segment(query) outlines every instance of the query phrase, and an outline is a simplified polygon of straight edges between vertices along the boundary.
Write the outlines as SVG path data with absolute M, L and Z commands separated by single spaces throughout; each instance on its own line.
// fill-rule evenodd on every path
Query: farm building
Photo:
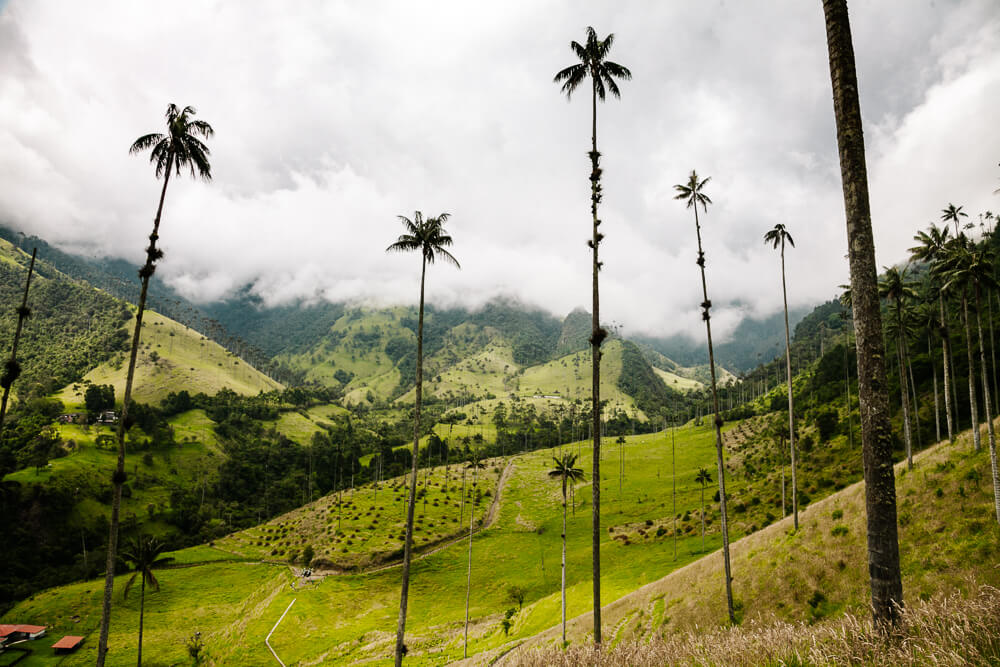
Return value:
M 56 653 L 69 653 L 75 651 L 83 643 L 83 637 L 79 636 L 64 636 L 52 646 Z
M 46 627 L 42 626 L 23 624 L 0 624 L 0 640 L 4 640 L 8 643 L 23 640 L 31 640 L 36 639 L 45 635 Z

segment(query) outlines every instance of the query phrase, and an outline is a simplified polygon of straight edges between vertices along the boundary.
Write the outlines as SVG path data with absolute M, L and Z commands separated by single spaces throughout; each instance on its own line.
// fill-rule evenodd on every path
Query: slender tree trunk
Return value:
M 598 278 L 600 267 L 598 252 L 601 235 L 598 231 L 600 223 L 597 213 L 601 195 L 599 157 L 596 134 L 596 102 L 597 96 L 595 79 L 592 101 L 592 150 L 590 154 L 592 170 L 590 178 L 592 191 L 591 203 L 592 217 L 592 238 L 590 242 L 593 251 L 592 282 L 592 332 L 590 338 L 592 354 L 592 410 L 593 430 L 592 495 L 592 564 L 594 643 L 599 646 L 602 642 L 601 625 L 600 565 L 600 544 L 601 534 L 600 511 L 600 482 L 601 417 L 600 396 L 600 365 L 601 355 L 600 346 L 606 334 L 600 326 L 599 305 L 599 283 Z
M 781 244 L 782 284 L 783 292 L 785 334 L 786 342 L 786 363 L 788 394 L 789 424 L 789 430 L 791 461 L 792 487 L 792 502 L 794 528 L 797 532 L 799 526 L 798 517 L 797 476 L 797 463 L 795 443 L 793 386 L 792 377 L 790 343 L 790 334 L 789 330 L 784 255 L 784 240 L 782 237 Z
M 972 344 L 969 327 L 968 312 L 968 301 L 966 291 L 963 289 L 962 300 L 962 310 L 963 326 L 965 333 L 968 362 L 968 374 L 970 401 L 970 411 L 972 423 L 972 428 L 974 448 L 976 452 L 981 451 L 981 437 L 978 419 L 977 398 L 975 387 L 975 370 Z
M 912 439 L 909 406 L 907 379 L 904 364 L 904 350 L 901 309 L 902 304 L 898 299 L 896 303 L 897 311 L 897 336 L 896 343 L 903 419 L 903 427 L 908 469 L 913 470 L 912 453 Z
M 145 576 L 144 572 L 140 572 L 141 585 L 140 586 L 140 617 L 139 622 L 138 651 L 137 666 L 141 667 L 142 663 L 142 644 L 144 621 L 144 602 Z
M 996 459 L 996 441 L 993 417 L 991 410 L 990 383 L 988 377 L 988 367 L 986 361 L 981 318 L 981 288 L 978 282 L 975 286 L 977 330 L 979 345 L 980 362 L 982 370 L 982 379 L 988 438 L 991 457 L 991 465 Z M 995 466 L 993 467 L 995 492 L 998 482 Z M 1000 496 L 995 497 L 1000 503 Z M 998 514 L 998 522 L 1000 522 L 1000 514 Z
M 675 425 L 672 424 L 671 428 L 672 464 L 672 505 L 673 527 L 673 555 L 675 562 L 677 558 L 677 518 L 676 495 L 676 452 L 674 431 Z
M 705 551 L 705 511 L 704 494 L 705 486 L 702 482 L 701 491 L 701 524 L 702 552 L 703 554 Z
M 880 341 L 882 327 L 869 203 L 863 134 L 853 47 L 846 0 L 823 0 L 839 152 L 844 193 L 855 328 L 858 354 L 859 390 L 866 501 L 868 556 L 874 621 L 881 627 L 893 626 L 898 622 L 903 599 L 899 556 L 891 430 L 885 367 Z
M 562 481 L 563 503 L 562 551 L 561 574 L 561 609 L 562 631 L 562 641 L 564 647 L 566 644 L 566 620 L 567 616 L 566 609 L 566 557 L 567 525 L 567 500 L 566 477 L 564 476 Z
M 931 364 L 932 369 L 934 400 L 935 428 L 936 442 L 941 442 L 940 400 L 939 402 L 938 384 L 936 373 L 936 365 L 933 358 L 932 341 L 930 335 L 928 335 L 928 358 Z
M 18 311 L 18 318 L 13 339 L 10 360 L 11 367 L 13 368 L 16 362 L 17 350 L 24 320 L 28 315 L 27 300 L 37 252 L 37 247 L 33 249 L 21 305 Z M 10 392 L 13 383 L 17 377 L 11 376 L 8 382 L 4 383 L 2 399 L 0 402 L 0 432 L 2 432 L 3 425 Z
M 146 262 L 139 272 L 141 279 L 141 287 L 136 314 L 136 319 L 117 435 L 118 452 L 115 472 L 112 477 L 113 487 L 112 506 L 107 553 L 105 580 L 96 667 L 103 667 L 106 659 L 116 561 L 118 544 L 122 488 L 127 478 L 124 468 L 125 450 L 125 440 L 135 369 L 150 278 L 155 270 L 155 263 L 163 253 L 156 247 L 163 206 L 174 159 L 172 152 L 168 157 L 161 194 L 147 252 Z
M 988 311 L 991 363 L 991 375 L 993 390 L 992 394 L 994 401 L 994 414 L 1000 413 L 1000 394 L 998 394 L 996 369 L 996 362 L 994 332 L 994 323 L 992 303 L 992 292 L 987 292 Z
M 469 616 L 470 605 L 471 583 L 472 547 L 474 520 L 475 498 L 475 490 L 477 486 L 477 482 L 473 481 L 473 497 L 470 501 L 470 513 L 469 536 L 467 578 L 467 588 L 465 606 L 464 648 L 464 658 L 468 658 L 468 638 Z
M 913 431 L 918 449 L 922 449 L 922 438 L 920 432 L 920 424 L 918 399 L 912 365 L 912 360 L 910 357 L 907 343 L 904 340 L 903 345 L 909 381 L 910 399 L 912 399 Z
M 706 325 L 707 343 L 708 347 L 711 385 L 711 392 L 714 415 L 714 424 L 718 474 L 719 498 L 721 517 L 720 521 L 723 545 L 724 572 L 728 615 L 731 623 L 736 624 L 733 604 L 731 567 L 730 560 L 726 494 L 725 489 L 725 472 L 723 446 L 721 430 L 723 421 L 720 415 L 714 359 L 714 351 L 711 334 L 710 317 L 711 302 L 708 298 L 705 274 L 705 260 L 700 237 L 700 226 L 697 210 L 697 202 L 694 207 L 698 248 L 698 263 L 700 267 L 704 301 L 701 305 L 703 309 L 703 319 Z
M 418 482 L 418 466 L 422 393 L 422 355 L 426 258 L 422 256 L 422 263 L 418 323 L 415 397 L 414 434 L 411 476 L 408 497 L 401 590 L 400 609 L 398 618 L 395 654 L 395 667 L 401 667 L 405 648 L 404 642 L 412 548 L 416 489 Z
M 945 415 L 949 442 L 954 442 L 955 436 L 955 430 L 953 426 L 953 417 L 954 413 L 952 399 L 954 391 L 953 372 L 951 361 L 950 335 L 948 331 L 943 292 L 939 292 L 939 334 L 942 340 L 943 374 L 943 389 L 945 405 Z

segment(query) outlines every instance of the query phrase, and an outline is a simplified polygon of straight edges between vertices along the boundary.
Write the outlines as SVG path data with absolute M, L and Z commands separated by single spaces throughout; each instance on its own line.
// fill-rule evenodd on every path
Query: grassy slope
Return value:
M 744 621 L 770 622 L 776 619 L 811 622 L 844 610 L 865 616 L 869 601 L 863 483 L 857 483 L 801 511 L 799 532 L 793 533 L 790 517 L 733 544 L 734 596 L 741 605 Z M 977 584 L 1000 585 L 1000 533 L 993 513 L 987 452 L 973 453 L 969 431 L 954 444 L 942 443 L 916 455 L 914 472 L 906 472 L 904 462 L 896 465 L 904 596 L 909 602 L 952 590 L 970 591 Z M 717 553 L 681 569 L 605 607 L 601 620 L 614 631 L 614 641 L 723 625 L 726 618 L 721 556 Z M 573 641 L 582 641 L 593 624 L 589 614 L 571 620 L 568 631 Z M 559 638 L 554 628 L 534 638 L 528 645 L 550 643 Z
M 702 383 L 696 380 L 686 377 L 655 367 L 653 367 L 654 372 L 661 378 L 668 387 L 678 391 L 698 390 L 704 387 Z
M 219 664 L 263 664 L 266 660 L 261 640 L 293 597 L 298 599 L 294 608 L 271 640 L 286 660 L 315 659 L 329 650 L 350 654 L 351 659 L 388 655 L 398 599 L 398 572 L 395 568 L 365 575 L 332 576 L 302 591 L 287 587 L 287 568 L 272 565 L 264 582 L 257 578 L 259 570 L 243 566 L 247 581 L 233 581 L 233 564 L 200 566 L 206 599 L 225 594 L 215 590 L 215 568 L 224 568 L 223 586 L 237 587 L 252 600 L 269 600 L 266 604 L 248 605 L 239 624 L 219 618 L 219 623 L 199 626 Z M 518 617 L 514 636 L 530 636 L 551 625 L 558 612 L 559 511 L 558 488 L 544 474 L 552 452 L 542 451 L 518 458 L 495 525 L 476 538 L 474 550 L 474 587 L 472 595 L 473 652 L 496 646 L 505 641 L 496 624 L 508 605 L 504 593 L 509 584 L 520 584 L 528 590 L 527 605 Z M 439 662 L 441 650 L 453 658 L 459 656 L 458 631 L 463 614 L 466 545 L 462 542 L 415 562 L 410 619 L 412 662 Z M 605 522 L 619 533 L 633 531 L 647 519 L 660 521 L 669 513 L 668 440 L 661 434 L 629 438 L 627 457 L 629 472 L 622 501 L 617 499 L 617 450 L 610 445 L 605 461 Z M 678 562 L 663 557 L 667 547 L 663 539 L 639 540 L 626 545 L 609 533 L 603 534 L 606 562 L 617 564 L 605 570 L 603 580 L 609 601 L 697 557 L 701 545 L 693 520 L 684 522 Z M 589 490 L 584 482 L 577 496 L 578 513 L 570 517 L 568 574 L 571 614 L 583 613 L 589 601 Z M 181 660 L 183 633 L 190 631 L 187 604 L 199 604 L 201 593 L 184 596 L 150 595 L 151 618 L 171 629 L 160 628 L 162 640 L 148 649 L 150 661 L 167 662 Z M 712 459 L 712 435 L 707 429 L 686 429 L 678 437 L 679 508 L 696 508 L 699 494 L 693 483 L 694 470 Z M 46 592 L 18 606 L 7 618 L 60 619 L 77 612 L 84 618 L 75 629 L 96 627 L 97 605 L 84 609 L 62 592 L 78 590 L 71 587 Z M 135 627 L 135 609 L 121 608 L 116 619 L 119 628 Z M 88 664 L 93 658 L 89 648 L 62 664 Z M 160 577 L 166 591 L 175 572 L 170 570 Z M 708 547 L 717 546 L 719 536 L 709 535 Z M 589 469 L 588 455 L 583 451 L 582 467 Z
M 199 624 L 216 664 L 267 664 L 268 658 L 261 640 L 293 599 L 297 601 L 271 640 L 285 662 L 388 660 L 398 604 L 398 567 L 365 574 L 329 576 L 317 583 L 291 588 L 287 567 L 222 563 L 162 573 L 164 592 L 151 595 L 147 603 L 160 640 L 148 647 L 150 663 L 181 661 L 192 607 L 222 605 L 215 618 Z M 698 467 L 711 467 L 715 453 L 710 429 L 688 427 L 677 431 L 678 507 L 678 557 L 674 561 L 671 534 L 670 439 L 663 433 L 628 438 L 625 448 L 627 474 L 621 496 L 618 491 L 618 446 L 606 445 L 603 475 L 602 583 L 610 639 L 721 623 L 724 617 L 719 555 L 700 559 L 699 488 L 692 480 Z M 474 540 L 470 649 L 477 654 L 543 633 L 558 623 L 560 527 L 558 486 L 545 475 L 552 452 L 542 451 L 514 458 L 515 469 L 505 490 L 497 522 Z M 735 592 L 746 618 L 813 618 L 865 604 L 863 492 L 857 484 L 804 510 L 799 534 L 788 535 L 788 518 L 734 545 Z M 969 573 L 994 584 L 1000 579 L 997 527 L 991 518 L 987 455 L 970 454 L 966 436 L 956 446 L 942 446 L 919 455 L 917 471 L 900 477 L 900 520 L 907 596 L 921 595 L 962 582 Z M 414 562 L 408 630 L 409 663 L 435 664 L 460 657 L 465 596 L 466 544 L 462 541 Z M 583 482 L 576 493 L 577 513 L 570 514 L 568 533 L 568 599 L 570 616 L 585 614 L 590 603 L 589 482 Z M 82 584 L 46 592 L 16 607 L 4 620 L 48 622 L 80 613 L 82 621 L 72 629 L 96 627 L 96 594 L 86 606 L 78 600 Z M 516 614 L 510 639 L 498 629 L 504 610 L 511 606 L 504 592 L 513 583 L 527 590 L 525 609 Z M 123 647 L 138 618 L 134 607 L 120 607 L 115 619 L 116 644 Z M 733 498 L 746 498 L 758 482 L 734 475 L 729 480 Z M 748 528 L 750 510 L 733 518 L 734 538 Z M 716 516 L 711 513 L 707 549 L 719 548 Z M 63 665 L 88 664 L 94 656 L 89 647 Z M 354 511 L 366 520 L 365 492 L 357 493 Z M 190 590 L 186 573 L 200 570 L 201 589 Z M 222 587 L 236 589 L 249 601 L 238 607 Z M 585 616 L 573 622 L 576 641 L 587 631 Z M 774 511 L 773 498 L 765 497 L 756 511 Z M 185 560 L 204 561 L 205 546 L 200 548 Z M 736 425 L 726 437 L 735 443 L 744 427 Z M 581 468 L 590 471 L 589 457 L 582 447 Z M 130 658 L 124 649 L 113 664 L 127 664 Z M 165 593 L 172 585 L 184 589 L 185 595 Z M 834 525 L 844 525 L 847 534 L 832 535 Z
M 213 341 L 205 339 L 198 333 L 153 311 L 146 311 L 132 397 L 139 402 L 158 404 L 168 393 L 186 390 L 192 394 L 200 392 L 212 395 L 225 387 L 242 394 L 250 394 L 277 389 L 280 385 L 232 355 Z M 114 384 L 116 398 L 120 401 L 123 394 L 127 367 L 127 353 L 121 353 L 115 361 L 103 364 L 86 374 L 85 379 L 97 384 Z M 54 396 L 65 404 L 67 410 L 79 410 L 83 408 L 83 390 L 81 385 L 70 385 Z M 126 326 L 130 333 L 134 327 L 134 317 Z M 150 359 L 154 351 L 159 358 L 155 363 Z
M 150 463 L 145 460 L 146 452 L 130 450 L 126 453 L 125 467 L 130 476 L 129 485 L 132 495 L 123 502 L 123 517 L 133 516 L 142 522 L 148 518 L 150 505 L 168 505 L 172 485 L 194 487 L 217 468 L 221 455 L 211 429 L 211 422 L 200 409 L 177 415 L 172 421 L 178 446 L 164 451 L 152 450 Z M 116 454 L 113 449 L 96 447 L 95 440 L 101 434 L 114 436 L 113 427 L 100 425 L 89 426 L 69 424 L 56 425 L 61 439 L 74 442 L 67 456 L 50 460 L 50 465 L 37 473 L 33 466 L 8 474 L 3 481 L 15 481 L 23 484 L 44 483 L 55 480 L 93 491 L 103 486 L 110 487 L 108 482 L 116 465 Z M 74 511 L 79 514 L 80 521 L 90 525 L 98 525 L 102 517 L 110 518 L 110 505 L 89 498 L 78 503 Z M 150 526 L 155 533 L 158 527 Z

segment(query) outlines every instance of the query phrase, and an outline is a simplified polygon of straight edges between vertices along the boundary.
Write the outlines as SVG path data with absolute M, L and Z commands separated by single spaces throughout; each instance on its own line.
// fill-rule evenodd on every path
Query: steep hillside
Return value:
M 210 340 L 193 330 L 152 311 L 147 311 L 144 316 L 140 353 L 137 362 L 133 393 L 133 398 L 140 402 L 157 404 L 170 393 L 185 390 L 191 394 L 202 393 L 212 395 L 225 388 L 241 394 L 254 394 L 279 389 L 280 385 Z M 114 386 L 116 398 L 123 396 L 128 360 L 128 350 L 120 350 L 113 358 L 90 371 L 83 377 L 83 381 L 99 385 L 110 384 Z M 75 383 L 62 389 L 55 397 L 63 402 L 67 409 L 78 410 L 83 407 L 83 388 L 81 383 Z M 135 320 L 133 315 L 124 325 L 130 332 Z
M 869 603 L 864 487 L 859 482 L 830 497 L 809 506 L 800 516 L 800 531 L 793 532 L 788 518 L 733 544 L 734 595 L 738 602 L 740 622 L 764 627 L 778 620 L 815 622 L 848 611 L 865 618 Z M 981 584 L 1000 585 L 1000 532 L 993 509 L 992 488 L 980 482 L 990 469 L 987 452 L 973 452 L 968 431 L 954 444 L 943 442 L 915 456 L 915 471 L 908 474 L 904 462 L 896 466 L 904 598 L 910 603 L 944 592 L 973 590 Z M 614 631 L 612 645 L 722 626 L 726 619 L 721 556 L 715 553 L 680 569 L 604 607 L 601 621 Z M 574 643 L 584 641 L 593 620 L 586 614 L 571 620 L 567 630 Z M 519 650 L 552 643 L 560 637 L 554 628 L 525 643 Z M 520 664 L 514 655 L 500 664 Z
M 127 334 L 124 327 L 129 315 L 124 304 L 90 287 L 73 282 L 49 264 L 44 256 L 40 255 L 36 261 L 28 303 L 32 315 L 24 323 L 18 354 L 22 372 L 13 389 L 16 396 L 45 395 L 68 383 L 78 381 L 83 374 L 127 348 Z M 0 238 L 0 354 L 5 360 L 9 354 L 17 319 L 16 308 L 20 307 L 30 256 Z

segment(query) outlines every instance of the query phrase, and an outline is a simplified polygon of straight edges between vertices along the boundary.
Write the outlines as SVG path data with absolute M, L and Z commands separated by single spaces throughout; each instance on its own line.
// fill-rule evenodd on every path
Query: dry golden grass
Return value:
M 796 665 L 876 665 L 880 666 L 935 665 L 1000 665 L 1000 589 L 982 585 L 972 597 L 965 597 L 956 592 L 920 602 L 906 609 L 899 630 L 887 637 L 872 627 L 869 615 L 846 614 L 819 624 L 778 622 L 767 624 L 752 622 L 747 625 L 704 632 L 693 631 L 649 642 L 624 642 L 606 652 L 587 647 L 572 647 L 564 651 L 554 648 L 524 652 L 513 656 L 505 664 L 527 667 L 562 665 L 586 665 L 642 667 L 648 665 Z

